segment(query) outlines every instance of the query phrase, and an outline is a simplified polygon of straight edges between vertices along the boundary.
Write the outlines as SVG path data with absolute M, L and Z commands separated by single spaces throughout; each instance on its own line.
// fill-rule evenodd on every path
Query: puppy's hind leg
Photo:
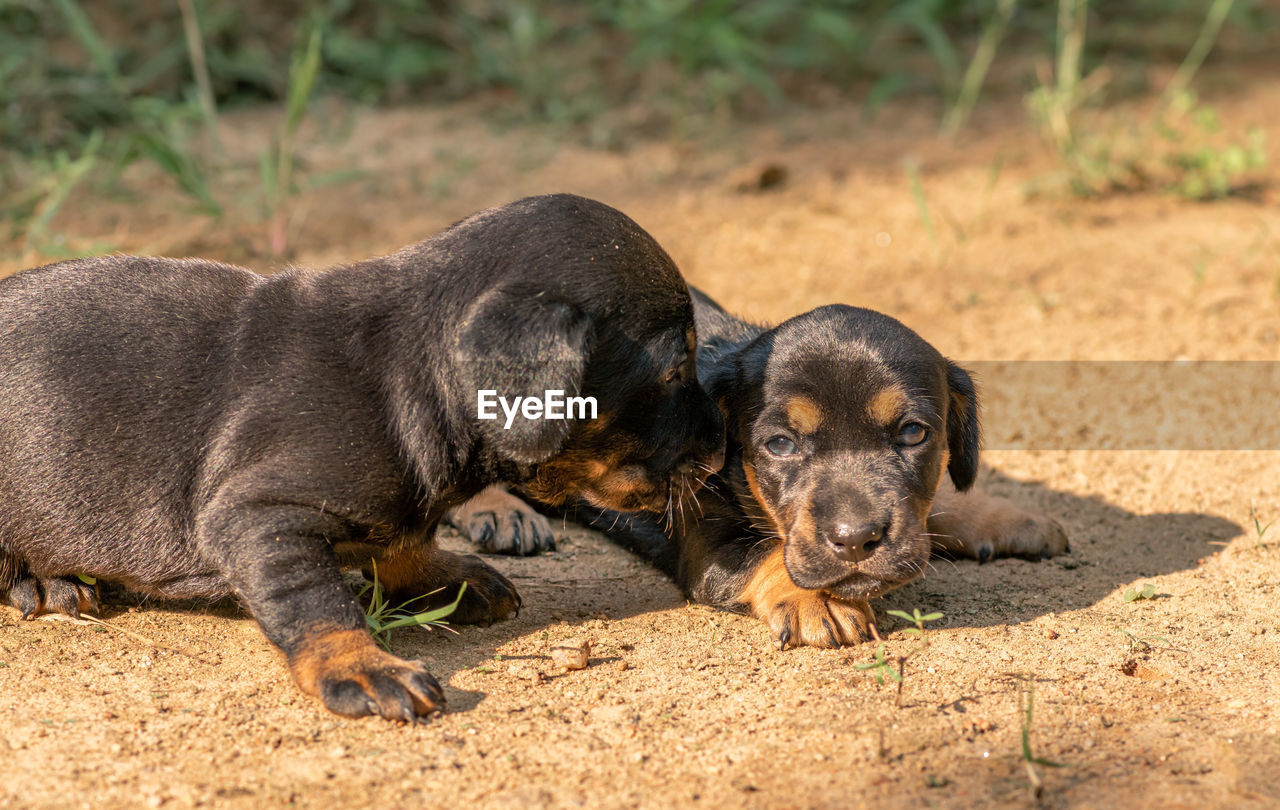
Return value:
M 22 558 L 0 547 L 0 592 L 6 603 L 20 611 L 23 619 L 31 619 L 43 614 L 60 613 L 79 619 L 82 613 L 95 614 L 99 611 L 98 588 L 75 577 L 50 577 L 44 578 L 33 575 Z
M 75 577 L 38 578 L 28 574 L 19 578 L 8 590 L 6 602 L 21 612 L 23 619 L 31 619 L 44 614 L 65 614 L 80 620 L 83 614 L 98 614 L 100 607 L 96 586 L 88 584 Z
M 1070 551 L 1068 539 L 1061 525 L 1049 516 L 1026 511 L 1008 500 L 972 490 L 964 493 L 957 492 L 948 477 L 940 487 L 926 525 L 935 551 L 971 558 L 984 562 L 994 557 L 1019 557 L 1032 560 L 1046 559 Z

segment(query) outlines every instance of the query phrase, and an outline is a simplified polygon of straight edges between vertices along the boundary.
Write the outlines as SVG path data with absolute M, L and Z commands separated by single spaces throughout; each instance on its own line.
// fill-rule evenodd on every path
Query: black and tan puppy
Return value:
M 442 690 L 422 665 L 381 652 L 367 633 L 362 609 L 340 576 L 340 566 L 372 567 L 395 599 L 444 587 L 446 600 L 468 585 L 454 621 L 483 622 L 506 617 L 520 605 L 512 584 L 477 558 L 438 550 L 433 538 L 440 515 L 496 480 L 515 481 L 549 503 L 573 498 L 616 510 L 664 509 L 671 493 L 697 485 L 707 464 L 720 464 L 724 436 L 720 412 L 697 383 L 692 305 L 687 287 L 666 253 L 630 219 L 603 204 L 568 195 L 531 198 L 477 214 L 430 240 L 388 256 L 319 272 L 293 270 L 269 277 L 209 261 L 111 257 L 49 265 L 0 281 L 0 594 L 25 615 L 93 609 L 96 594 L 75 575 L 88 575 L 162 598 L 238 597 L 284 654 L 299 685 L 336 713 L 410 720 L 442 706 Z M 535 418 L 478 417 L 478 390 L 512 399 L 553 391 L 597 401 L 596 419 Z
M 984 559 L 1011 554 L 1036 559 L 1066 550 L 1066 536 L 1053 520 L 1024 513 L 1005 500 L 963 491 L 972 487 L 979 465 L 979 427 L 976 391 L 969 375 L 896 320 L 869 310 L 843 306 L 824 306 L 768 329 L 742 322 L 695 290 L 701 380 L 727 414 L 728 442 L 725 466 L 667 533 L 662 520 L 579 507 L 575 516 L 643 554 L 670 573 L 693 600 L 751 614 L 767 622 L 779 645 L 837 646 L 861 641 L 873 616 L 867 601 L 920 576 L 933 549 Z M 512 526 L 523 504 L 493 487 L 475 501 L 457 508 L 451 520 L 465 528 L 484 524 L 486 514 L 504 515 L 504 526 Z

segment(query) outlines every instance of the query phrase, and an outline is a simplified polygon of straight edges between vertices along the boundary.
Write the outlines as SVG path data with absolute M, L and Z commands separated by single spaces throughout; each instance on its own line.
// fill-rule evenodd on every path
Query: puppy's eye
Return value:
M 902 426 L 897 436 L 897 440 L 900 445 L 907 446 L 915 446 L 924 442 L 929 437 L 929 431 L 926 426 L 917 422 L 913 422 Z
M 784 436 L 775 436 L 767 441 L 764 446 L 772 455 L 782 457 L 795 455 L 798 451 L 798 448 L 794 441 Z

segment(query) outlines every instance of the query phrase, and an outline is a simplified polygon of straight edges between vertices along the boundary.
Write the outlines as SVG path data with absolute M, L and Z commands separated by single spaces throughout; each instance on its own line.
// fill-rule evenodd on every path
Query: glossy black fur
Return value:
M 627 465 L 651 502 L 690 484 L 690 467 L 720 460 L 721 414 L 698 384 L 688 348 L 694 315 L 687 287 L 666 253 L 630 219 L 603 204 L 565 194 L 526 199 L 470 217 L 434 238 L 387 256 L 320 271 L 293 269 L 268 277 L 214 262 L 114 256 L 51 264 L 0 281 L 0 594 L 21 608 L 34 580 L 51 594 L 74 575 L 89 575 L 155 596 L 185 598 L 240 597 L 272 642 L 290 654 L 316 632 L 365 627 L 361 608 L 339 574 L 340 562 L 367 561 L 372 551 L 431 543 L 440 514 L 495 480 L 530 483 L 567 456 L 625 447 L 615 466 Z M 557 389 L 598 398 L 603 430 L 581 421 L 517 421 L 512 428 L 475 419 L 478 386 L 513 395 Z M 561 465 L 552 494 L 619 508 L 632 508 Z
M 796 585 L 852 600 L 877 596 L 918 576 L 931 551 L 923 523 L 944 472 L 961 491 L 973 485 L 980 451 L 976 396 L 970 377 L 897 320 L 869 310 L 839 305 L 820 307 L 769 329 L 736 319 L 695 289 L 700 378 L 726 412 L 728 440 L 725 465 L 669 527 L 652 516 L 629 517 L 581 506 L 574 515 L 651 560 L 670 574 L 693 600 L 736 610 L 747 610 L 742 594 L 758 563 L 777 545 L 763 541 L 782 539 L 787 573 Z M 886 533 L 855 562 L 840 557 L 831 542 L 833 526 L 883 524 Z M 812 435 L 800 435 L 787 423 L 786 406 L 798 396 L 816 404 L 824 416 Z M 905 391 L 906 397 L 888 425 L 870 418 L 867 404 L 888 387 Z M 900 426 L 911 421 L 928 425 L 929 438 L 916 447 L 903 447 L 895 440 Z M 763 445 L 780 434 L 799 444 L 799 458 L 774 458 Z M 749 469 L 755 469 L 760 498 L 748 484 Z

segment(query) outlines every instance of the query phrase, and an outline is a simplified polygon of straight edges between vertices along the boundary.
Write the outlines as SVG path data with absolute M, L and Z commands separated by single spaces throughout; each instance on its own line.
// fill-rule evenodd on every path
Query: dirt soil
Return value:
M 0 807 L 677 807 L 1280 807 L 1280 451 L 994 450 L 984 454 L 984 488 L 1059 519 L 1070 534 L 1073 553 L 1051 561 L 935 562 L 923 579 L 875 601 L 890 662 L 910 653 L 901 690 L 864 669 L 875 647 L 777 652 L 760 622 L 688 603 L 668 580 L 597 534 L 565 525 L 558 551 L 529 559 L 491 558 L 521 589 L 525 606 L 517 619 L 453 634 L 403 631 L 392 640 L 398 654 L 423 657 L 447 689 L 449 713 L 417 727 L 335 717 L 301 695 L 252 620 L 232 606 L 110 605 L 103 614 L 113 629 L 0 613 Z M 567 189 L 625 209 L 664 244 L 690 279 L 738 314 L 773 321 L 834 301 L 890 312 L 956 360 L 1277 360 L 1280 348 L 1280 161 L 1274 156 L 1253 197 L 1200 205 L 1153 193 L 1090 202 L 1024 192 L 1057 168 L 1014 100 L 987 108 L 955 144 L 936 137 L 937 111 L 918 104 L 889 108 L 870 126 L 855 109 L 832 108 L 731 128 L 713 124 L 683 142 L 641 142 L 615 152 L 588 151 L 545 129 L 494 130 L 474 108 L 367 111 L 322 104 L 304 141 L 305 187 L 291 212 L 292 260 L 314 266 L 376 254 L 428 236 L 474 209 L 534 193 Z M 250 111 L 223 122 L 230 168 L 218 182 L 236 214 L 211 222 L 150 169 L 134 166 L 123 177 L 131 195 L 78 194 L 55 221 L 71 249 L 209 256 L 268 270 L 265 227 L 255 217 L 252 169 L 278 118 Z M 1259 125 L 1280 145 L 1280 82 L 1222 83 L 1215 102 L 1227 130 Z M 885 610 L 942 611 L 923 650 Z M 587 669 L 561 673 L 549 648 L 572 637 L 593 642 Z M 13 243 L 0 261 L 0 274 L 43 262 L 51 256 Z M 780 187 L 742 191 L 767 163 L 786 168 Z M 931 218 L 925 224 L 903 161 L 918 165 Z M 1224 392 L 1219 420 L 1257 417 Z M 1154 598 L 1125 602 L 1124 590 L 1151 583 Z M 1276 524 L 1259 540 L 1250 512 Z M 1147 399 L 1155 410 L 1169 393 L 1156 385 Z M 1034 713 L 1022 711 L 1033 684 Z

